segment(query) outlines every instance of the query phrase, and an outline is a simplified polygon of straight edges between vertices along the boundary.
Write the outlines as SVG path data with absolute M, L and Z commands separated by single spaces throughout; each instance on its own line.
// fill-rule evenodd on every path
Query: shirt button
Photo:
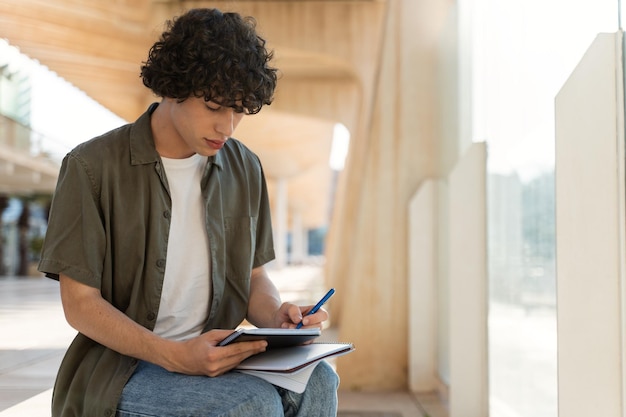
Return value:
M 147 319 L 150 321 L 151 321 L 155 320 L 156 316 L 153 312 L 149 312 L 147 315 Z
M 105 412 L 105 416 L 112 416 L 113 414 L 113 410 L 111 409 L 106 409 Z
M 158 259 L 156 263 L 157 267 L 162 268 L 165 266 L 165 260 L 163 259 Z
M 164 218 L 169 219 L 171 215 L 169 210 L 165 210 L 163 213 Z

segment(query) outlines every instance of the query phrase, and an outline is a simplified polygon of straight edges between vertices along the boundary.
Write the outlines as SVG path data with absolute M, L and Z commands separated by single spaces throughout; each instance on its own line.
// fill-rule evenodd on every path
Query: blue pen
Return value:
M 326 302 L 330 297 L 334 294 L 335 290 L 334 288 L 331 288 L 321 300 L 306 314 L 309 315 L 316 313 Z M 303 325 L 303 324 L 302 320 L 296 327 L 296 329 L 300 329 Z

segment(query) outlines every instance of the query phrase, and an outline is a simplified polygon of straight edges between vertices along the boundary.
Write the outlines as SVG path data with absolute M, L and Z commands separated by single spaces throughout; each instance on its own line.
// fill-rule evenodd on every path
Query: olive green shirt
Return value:
M 153 330 L 157 316 L 164 276 L 170 223 L 171 203 L 164 167 L 156 150 L 151 132 L 150 117 L 156 103 L 135 122 L 79 145 L 64 157 L 54 197 L 39 270 L 56 279 L 61 273 L 89 286 L 100 289 L 103 298 L 138 323 Z M 251 270 L 273 259 L 274 255 L 267 189 L 261 165 L 256 155 L 235 139 L 229 139 L 216 156 L 209 158 L 201 182 L 202 195 L 206 206 L 206 227 L 209 238 L 211 269 L 212 295 L 205 331 L 215 328 L 234 328 L 245 318 L 248 304 Z M 137 361 L 109 349 L 79 333 L 70 346 L 61 365 L 54 388 L 52 416 L 114 416 L 123 387 L 135 369 Z M 188 246 L 194 242 L 178 242 Z

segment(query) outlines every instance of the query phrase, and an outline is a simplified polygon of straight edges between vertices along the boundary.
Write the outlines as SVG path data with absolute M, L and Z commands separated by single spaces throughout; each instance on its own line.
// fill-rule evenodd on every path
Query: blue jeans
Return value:
M 339 379 L 336 373 L 325 361 L 321 361 L 316 367 L 304 393 L 300 394 L 277 387 L 257 377 L 236 372 L 231 372 L 215 378 L 200 376 L 192 376 L 174 373 L 147 362 L 140 362 L 135 372 L 125 387 L 118 405 L 117 417 L 189 417 L 193 416 L 212 417 L 279 417 L 335 417 L 337 412 L 337 391 Z

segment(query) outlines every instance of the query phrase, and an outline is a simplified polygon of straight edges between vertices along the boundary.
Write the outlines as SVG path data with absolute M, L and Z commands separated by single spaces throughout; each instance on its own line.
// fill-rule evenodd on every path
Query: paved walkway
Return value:
M 65 321 L 60 301 L 57 282 L 41 277 L 0 277 L 0 417 L 42 417 L 49 416 L 50 400 L 56 372 L 66 348 L 76 333 Z M 340 408 L 342 417 L 418 417 L 426 415 L 419 410 L 428 410 L 428 417 L 439 417 L 444 415 L 435 397 L 420 396 L 419 400 L 407 393 L 357 393 L 340 391 Z M 317 267 L 300 267 L 270 272 L 280 291 L 284 300 L 312 304 L 326 292 Z

